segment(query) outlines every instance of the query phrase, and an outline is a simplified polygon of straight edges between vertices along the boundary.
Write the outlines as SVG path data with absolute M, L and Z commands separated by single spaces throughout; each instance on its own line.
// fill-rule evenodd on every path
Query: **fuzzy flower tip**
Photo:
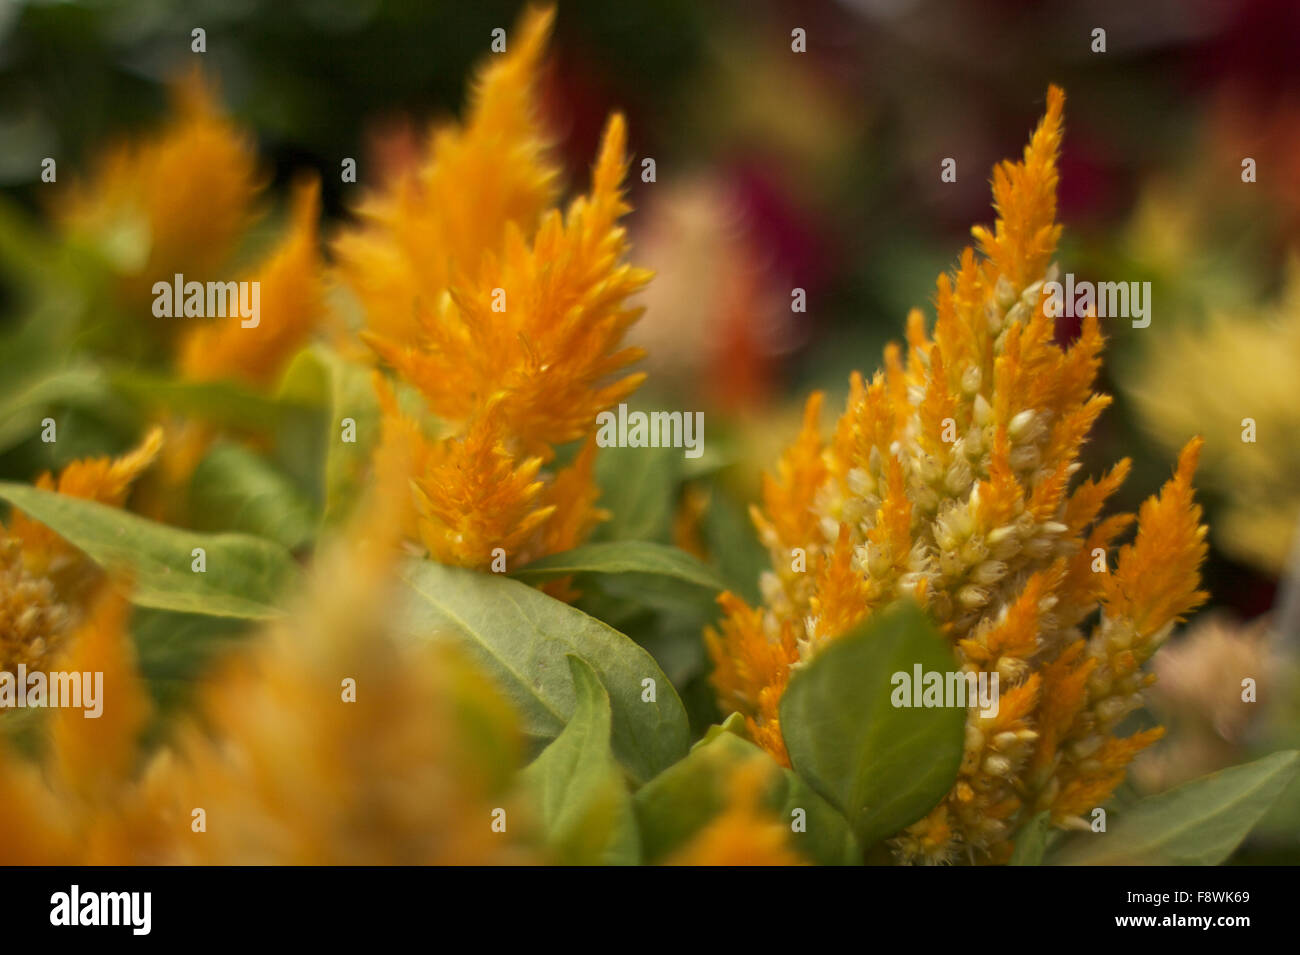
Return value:
M 535 116 L 535 76 L 552 18 L 550 11 L 526 12 L 508 53 L 479 76 L 466 127 L 433 135 L 422 166 L 361 208 L 362 225 L 337 243 L 342 276 L 362 304 L 366 318 L 365 341 L 445 426 L 438 438 L 430 438 L 381 382 L 385 446 L 409 444 L 407 456 L 423 462 L 412 482 L 411 534 L 440 562 L 485 569 L 504 552 L 513 565 L 577 545 L 605 515 L 595 505 L 593 434 L 597 415 L 628 397 L 645 376 L 627 371 L 642 353 L 621 343 L 640 313 L 627 300 L 647 282 L 650 274 L 623 261 L 629 244 L 620 220 L 629 210 L 621 192 L 627 166 L 626 127 L 620 115 L 610 117 L 593 170 L 590 190 L 562 211 L 553 207 L 555 171 L 548 163 L 544 137 Z M 557 445 L 586 441 L 570 465 L 552 468 Z M 381 447 L 377 467 L 390 455 Z
M 121 272 L 129 302 L 145 296 L 153 282 L 179 271 L 204 280 L 227 259 L 252 216 L 254 200 L 261 188 L 252 137 L 241 130 L 220 110 L 216 94 L 196 70 L 172 85 L 172 121 L 154 136 L 121 144 L 108 151 L 87 180 L 76 184 L 57 211 L 66 231 L 93 242 Z
M 80 617 L 80 606 L 97 574 L 83 554 L 48 527 L 14 509 L 6 526 L 0 523 L 0 672 L 14 672 L 20 663 L 31 669 L 46 666 L 64 645 L 69 632 Z M 153 429 L 138 447 L 117 458 L 102 457 L 75 460 L 64 467 L 57 478 L 47 471 L 35 481 L 38 488 L 121 508 L 135 479 L 154 462 L 162 443 L 162 430 Z
M 1136 753 L 1159 736 L 1159 729 L 1121 738 L 1114 732 L 1153 678 L 1141 669 L 1180 618 L 1204 601 L 1198 573 L 1207 548 L 1191 481 L 1202 443 L 1198 437 L 1185 446 L 1172 479 L 1140 509 L 1133 543 L 1112 550 L 1133 515 L 1099 516 L 1129 470 L 1125 459 L 1099 478 L 1074 483 L 1081 445 L 1110 398 L 1092 390 L 1103 344 L 1096 317 L 1085 318 L 1080 336 L 1066 348 L 1057 345 L 1041 287 L 1055 275 L 1057 157 L 1061 141 L 1064 94 L 1051 86 L 1046 111 L 1020 162 L 1003 162 L 993 173 L 996 226 L 972 230 L 980 251 L 965 249 L 954 271 L 938 278 L 933 334 L 915 310 L 908 318 L 906 355 L 896 344 L 886 348 L 883 367 L 870 381 L 854 374 L 846 408 L 828 438 L 818 428 L 821 394 L 810 397 L 802 431 L 766 482 L 754 519 L 774 566 L 762 579 L 763 605 L 754 609 L 732 594 L 723 595 L 724 621 L 706 634 L 722 703 L 745 713 L 752 737 L 782 761 L 788 761 L 778 721 L 778 706 L 792 666 L 899 597 L 918 599 L 951 642 L 961 667 L 999 673 L 1002 692 L 997 715 L 968 714 L 965 757 L 953 790 L 930 814 L 891 842 L 902 861 L 1002 860 L 1020 821 L 1045 809 L 1063 826 L 1109 797 Z M 791 557 L 796 547 L 806 553 L 806 573 Z M 1084 623 L 1099 608 L 1100 620 L 1085 633 Z

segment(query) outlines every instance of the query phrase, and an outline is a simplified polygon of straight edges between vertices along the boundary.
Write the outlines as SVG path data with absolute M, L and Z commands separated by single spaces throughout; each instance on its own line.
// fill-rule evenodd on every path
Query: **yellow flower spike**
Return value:
M 534 116 L 534 78 L 550 27 L 551 11 L 526 12 L 508 53 L 483 72 L 466 129 L 434 136 L 425 165 L 389 195 L 362 208 L 363 225 L 337 243 L 342 275 L 361 301 L 368 325 L 361 337 L 387 365 L 424 397 L 429 411 L 447 425 L 442 436 L 428 437 L 381 392 L 383 436 L 375 467 L 404 446 L 422 460 L 411 483 L 414 504 L 406 526 L 436 561 L 487 570 L 503 551 L 509 566 L 577 546 L 607 514 L 598 507 L 593 472 L 597 416 L 626 399 L 646 377 L 628 369 L 643 353 L 622 341 L 642 310 L 627 303 L 651 275 L 625 262 L 629 241 L 620 220 L 629 210 L 622 191 L 628 165 L 626 125 L 621 115 L 610 116 L 592 172 L 590 190 L 561 211 L 553 205 L 555 172 L 545 163 L 543 141 Z M 587 440 L 569 467 L 554 468 L 557 446 Z M 546 585 L 552 594 L 573 597 L 565 580 Z
M 555 504 L 543 504 L 543 482 L 537 478 L 543 461 L 537 456 L 520 461 L 505 447 L 503 426 L 490 407 L 472 423 L 464 436 L 439 442 L 433 449 L 427 470 L 414 480 L 420 539 L 434 559 L 444 563 L 487 570 L 493 559 L 493 551 L 500 547 L 508 556 L 520 553 L 536 530 L 556 512 Z
M 648 273 L 619 262 L 626 251 L 626 235 L 614 221 L 627 210 L 619 193 L 626 164 L 626 137 L 622 118 L 610 119 L 594 174 L 591 195 L 575 200 L 564 218 L 555 209 L 546 214 L 531 245 L 514 223 L 507 224 L 500 251 L 487 253 L 471 285 L 454 285 L 436 306 L 420 311 L 420 334 L 399 342 L 375 334 L 366 337 L 383 359 L 422 392 L 434 413 L 449 421 L 466 422 L 490 399 L 508 432 L 530 452 L 549 460 L 550 446 L 578 439 L 594 430 L 595 415 L 625 399 L 645 379 L 643 374 L 616 375 L 642 356 L 638 348 L 620 348 L 622 337 L 641 312 L 623 303 L 649 279 Z
M 248 280 L 259 282 L 259 312 L 257 325 L 246 328 L 242 319 L 228 318 L 209 319 L 192 329 L 179 346 L 178 366 L 182 376 L 194 380 L 239 379 L 255 386 L 268 386 L 318 325 L 324 313 L 324 283 L 317 234 L 320 206 L 320 185 L 316 179 L 299 182 L 293 190 L 287 236 Z
M 968 711 L 964 758 L 952 791 L 928 816 L 890 841 L 901 862 L 1005 861 L 1015 829 L 1033 813 L 1047 808 L 1060 825 L 1106 799 L 1123 776 L 1126 763 L 1158 734 L 1116 738 L 1114 731 L 1153 678 L 1141 669 L 1177 620 L 1203 602 L 1198 573 L 1207 549 L 1191 482 L 1201 441 L 1189 443 L 1169 484 L 1141 508 L 1136 539 L 1114 559 L 1101 558 L 1134 518 L 1100 513 L 1130 469 L 1125 459 L 1103 477 L 1070 487 L 1087 433 L 1111 399 L 1093 392 L 1103 342 L 1097 318 L 1086 317 L 1077 341 L 1061 348 L 1044 308 L 1043 285 L 1054 278 L 1056 159 L 1061 140 L 1064 94 L 1052 86 L 1046 112 L 1019 163 L 1002 163 L 993 172 L 997 225 L 972 231 L 982 254 L 966 248 L 952 273 L 938 278 L 933 335 L 915 310 L 907 317 L 907 359 L 892 345 L 871 382 L 853 374 L 846 407 L 826 444 L 816 428 L 821 396 L 811 397 L 803 430 L 764 485 L 763 506 L 753 517 L 774 569 L 761 580 L 764 605 L 753 609 L 729 593 L 720 600 L 726 618 L 705 636 L 721 701 L 745 714 L 752 738 L 782 762 L 788 762 L 777 716 L 790 668 L 900 596 L 917 599 L 952 643 L 960 667 L 999 674 L 1001 706 L 994 717 Z M 1087 636 L 1079 626 L 1100 608 L 1102 621 Z
M 113 255 L 119 256 L 129 301 L 145 298 L 153 282 L 178 272 L 204 278 L 227 258 L 251 218 L 253 201 L 260 187 L 253 144 L 219 109 L 213 92 L 196 70 L 172 86 L 173 119 L 153 137 L 113 149 L 88 181 L 73 187 L 60 213 L 68 231 L 91 236 Z
M 418 309 L 438 309 L 442 295 L 458 276 L 477 274 L 483 254 L 500 247 L 508 224 L 513 224 L 529 237 L 558 194 L 559 169 L 549 160 L 549 145 L 537 117 L 536 75 L 555 16 L 552 8 L 526 10 L 510 38 L 509 53 L 492 57 L 475 82 L 465 129 L 448 128 L 431 133 L 424 162 L 382 194 L 369 197 L 358 211 L 363 224 L 343 234 L 334 245 L 341 275 L 362 303 L 369 331 L 392 343 L 411 343 L 419 339 Z

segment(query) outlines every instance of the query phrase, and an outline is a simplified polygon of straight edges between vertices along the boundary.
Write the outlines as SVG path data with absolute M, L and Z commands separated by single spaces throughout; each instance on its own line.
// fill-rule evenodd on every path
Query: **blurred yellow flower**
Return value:
M 514 563 L 572 547 L 602 518 L 592 477 L 595 417 L 635 391 L 644 376 L 624 372 L 642 353 L 620 342 L 641 311 L 625 304 L 650 275 L 625 263 L 627 236 L 618 221 L 628 210 L 620 192 L 627 165 L 623 118 L 611 116 L 594 169 L 590 193 L 573 201 L 565 214 L 552 207 L 555 173 L 544 161 L 544 142 L 534 115 L 534 77 L 553 15 L 545 10 L 525 15 L 510 50 L 480 76 L 467 129 L 434 135 L 424 165 L 361 210 L 366 224 L 341 239 L 337 247 L 343 275 L 366 308 L 367 342 L 418 393 L 448 428 L 434 444 L 382 389 L 385 440 L 424 445 L 412 453 L 427 464 L 415 476 L 411 534 L 441 562 L 485 569 L 502 553 Z M 586 438 L 587 443 L 568 467 L 548 470 L 557 446 Z
M 323 263 L 319 247 L 320 185 L 315 179 L 300 181 L 293 190 L 287 233 L 266 259 L 255 268 L 247 280 L 259 282 L 260 296 L 258 324 L 247 328 L 242 321 L 224 319 L 208 320 L 191 328 L 180 343 L 177 364 L 182 377 L 193 380 L 236 379 L 261 388 L 270 387 L 291 356 L 298 351 L 320 323 L 325 312 Z
M 424 162 L 379 193 L 368 196 L 357 212 L 363 224 L 341 235 L 334 247 L 341 276 L 363 304 L 368 329 L 396 343 L 412 343 L 420 337 L 419 312 L 434 308 L 455 279 L 475 276 L 485 253 L 501 248 L 510 222 L 530 236 L 558 196 L 559 169 L 547 157 L 547 142 L 536 116 L 535 78 L 554 16 L 552 9 L 527 11 L 510 40 L 510 53 L 493 57 L 474 83 L 466 128 L 444 127 L 430 132 Z
M 172 86 L 173 120 L 154 136 L 118 145 L 107 152 L 87 181 L 75 184 L 57 210 L 67 232 L 95 245 L 121 273 L 123 300 L 135 307 L 146 300 L 153 282 L 180 273 L 204 279 L 226 261 L 252 217 L 252 204 L 260 188 L 253 141 L 220 111 L 213 92 L 196 70 Z
M 790 846 L 790 830 L 785 822 L 761 806 L 762 793 L 777 769 L 766 757 L 757 757 L 734 768 L 728 783 L 728 802 L 724 809 L 679 849 L 664 861 L 664 865 L 681 866 L 801 866 L 809 863 Z
M 1206 431 L 1205 474 L 1210 485 L 1224 492 L 1215 528 L 1216 539 L 1227 554 L 1276 575 L 1284 571 L 1300 526 L 1300 484 L 1294 478 L 1300 466 L 1300 451 L 1292 437 L 1300 430 L 1300 261 L 1297 257 L 1289 267 L 1286 288 L 1277 304 L 1260 310 L 1213 313 L 1203 327 L 1179 326 L 1166 331 L 1158 348 L 1148 349 L 1143 370 L 1131 388 L 1145 427 L 1162 445 L 1171 446 L 1190 428 Z
M 1196 438 L 1183 449 L 1174 478 L 1141 508 L 1136 539 L 1113 558 L 1107 552 L 1132 515 L 1097 516 L 1128 470 L 1126 459 L 1104 476 L 1069 489 L 1082 442 L 1110 398 L 1092 392 L 1102 341 L 1096 317 L 1086 318 L 1079 339 L 1065 349 L 1054 343 L 1054 323 L 1044 312 L 1042 286 L 1054 277 L 1056 189 L 1064 94 L 1052 86 L 1045 115 L 1019 162 L 1004 162 L 994 170 L 995 229 L 974 228 L 982 257 L 967 247 L 954 273 L 938 278 L 933 338 L 918 311 L 908 316 L 906 357 L 892 344 L 871 383 L 854 374 L 847 405 L 828 441 L 818 429 L 822 395 L 809 398 L 802 432 L 764 485 L 763 504 L 753 515 L 775 569 L 761 580 L 765 606 L 751 608 L 731 593 L 722 598 L 726 619 L 706 636 L 715 665 L 714 681 L 724 704 L 745 713 L 752 738 L 788 764 L 778 718 L 780 698 L 793 666 L 895 599 L 911 596 L 922 604 L 951 642 L 964 669 L 998 672 L 1003 689 L 997 715 L 968 712 L 965 756 L 954 788 L 935 810 L 892 842 L 903 861 L 1004 860 L 1017 823 L 1045 808 L 1060 825 L 1108 798 L 1134 754 L 1158 735 L 1156 731 L 1118 739 L 1113 730 L 1142 702 L 1138 692 L 1152 679 L 1140 669 L 1181 617 L 1206 599 L 1197 588 L 1206 545 L 1190 482 L 1201 444 Z M 1102 617 L 1087 639 L 1080 627 L 1099 606 Z
M 110 864 L 129 860 L 139 833 L 122 814 L 129 805 L 132 791 L 130 780 L 139 759 L 138 739 L 151 710 L 135 666 L 133 645 L 126 631 L 127 607 L 121 597 L 108 588 L 102 589 L 86 618 L 69 637 L 67 650 L 51 667 L 58 670 L 103 673 L 101 716 L 88 720 L 80 708 L 59 708 L 50 710 L 50 733 L 43 765 L 37 766 L 0 744 L 0 862 L 7 865 Z
M 139 734 L 151 709 L 134 664 L 122 600 L 107 593 L 70 644 L 63 666 L 106 674 L 102 718 L 85 720 L 78 709 L 55 710 L 49 746 L 39 766 L 0 746 L 0 864 L 494 864 L 531 862 L 529 809 L 510 789 L 523 752 L 513 712 L 488 683 L 451 651 L 393 638 L 384 625 L 391 597 L 393 486 L 380 486 L 348 535 L 319 553 L 310 585 L 293 613 L 253 637 L 215 669 L 200 688 L 195 718 L 173 728 L 166 743 L 152 755 L 140 747 Z

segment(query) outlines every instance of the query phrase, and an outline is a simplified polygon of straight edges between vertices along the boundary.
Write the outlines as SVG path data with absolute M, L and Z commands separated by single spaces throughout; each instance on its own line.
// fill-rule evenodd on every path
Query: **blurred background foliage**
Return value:
M 618 516 L 599 536 L 673 541 L 712 560 L 733 587 L 752 596 L 762 560 L 744 515 L 759 478 L 794 432 L 804 395 L 815 386 L 842 396 L 850 369 L 871 372 L 911 306 L 928 307 L 936 275 L 953 263 L 973 223 L 992 221 L 987 177 L 994 162 L 1020 149 L 1050 81 L 1069 95 L 1059 203 L 1066 234 L 1057 261 L 1080 280 L 1151 281 L 1154 306 L 1149 329 L 1111 321 L 1103 387 L 1116 396 L 1085 453 L 1087 474 L 1124 455 L 1135 461 L 1120 504 L 1132 510 L 1165 479 L 1190 425 L 1207 435 L 1206 467 L 1199 479 L 1214 548 L 1205 579 L 1212 597 L 1213 633 L 1178 637 L 1198 661 L 1169 669 L 1154 708 L 1199 754 L 1157 755 L 1136 783 L 1154 789 L 1296 738 L 1300 716 L 1274 707 L 1254 726 L 1193 719 L 1217 671 L 1206 660 L 1245 658 L 1286 686 L 1298 643 L 1293 542 L 1300 506 L 1293 439 L 1300 414 L 1300 297 L 1286 279 L 1300 244 L 1300 7 L 1291 0 L 1063 0 L 852 0 L 617 3 L 562 1 L 545 90 L 546 114 L 576 187 L 610 109 L 627 112 L 632 138 L 633 261 L 657 270 L 637 337 L 651 351 L 642 405 L 705 411 L 708 454 L 699 461 L 602 458 L 604 501 Z M 125 388 L 87 355 L 122 350 L 84 251 L 57 243 L 46 225 L 52 195 L 83 174 L 107 145 L 157 127 L 167 112 L 166 83 L 200 61 L 236 122 L 255 137 L 276 210 L 299 172 L 320 173 L 327 236 L 346 220 L 361 190 L 413 160 L 425 124 L 458 113 L 472 65 L 486 53 L 492 29 L 514 24 L 520 3 L 404 0 L 0 0 L 0 479 L 24 480 L 82 454 L 120 451 L 137 438 L 140 416 L 129 397 L 149 391 L 148 356 Z M 704 725 L 712 714 L 697 633 L 708 613 L 655 612 L 653 595 L 589 591 L 583 600 L 652 649 Z M 322 452 L 283 440 L 320 410 L 237 392 L 185 393 L 194 406 L 251 401 L 262 451 L 297 485 L 283 531 L 292 546 L 306 537 L 323 492 L 309 461 Z M 26 422 L 56 408 L 66 440 L 45 446 Z M 1299 851 L 1296 820 L 1279 820 L 1269 852 Z M 246 259 L 281 228 L 277 211 L 244 242 Z M 224 511 L 194 488 L 208 529 Z M 339 181 L 342 158 L 358 158 L 358 185 Z M 1270 620 L 1283 639 L 1262 648 L 1256 630 Z M 39 181 L 44 157 L 58 159 L 58 184 Z M 190 53 L 190 30 L 207 30 L 207 53 Z M 807 54 L 791 53 L 792 28 L 807 30 Z M 656 182 L 637 178 L 642 157 L 656 159 Z M 1244 417 L 1259 422 L 1257 443 L 1240 441 Z M 1256 159 L 1258 182 L 1242 183 L 1242 158 Z M 956 159 L 957 182 L 940 182 L 940 162 Z M 793 288 L 807 291 L 807 312 L 791 311 Z M 1106 29 L 1106 53 L 1091 52 L 1095 27 Z M 198 473 L 221 478 L 219 456 Z

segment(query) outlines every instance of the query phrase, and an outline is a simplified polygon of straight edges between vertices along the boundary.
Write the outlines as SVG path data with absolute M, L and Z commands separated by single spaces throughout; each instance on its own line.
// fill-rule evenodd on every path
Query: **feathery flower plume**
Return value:
M 105 673 L 105 702 L 101 719 L 88 720 L 76 709 L 55 710 L 48 750 L 38 765 L 0 746 L 0 864 L 502 864 L 534 861 L 525 843 L 530 830 L 526 805 L 509 789 L 523 752 L 511 708 L 464 660 L 432 645 L 412 644 L 388 633 L 384 625 L 395 556 L 397 487 L 380 484 L 358 515 L 356 527 L 321 553 L 299 611 L 267 627 L 210 674 L 198 694 L 198 713 L 152 755 L 141 748 L 139 734 L 151 709 L 133 660 L 122 600 L 106 591 L 79 632 L 70 637 L 65 667 Z M 494 810 L 506 810 L 506 832 L 492 830 Z
M 932 336 L 917 310 L 908 316 L 906 354 L 895 344 L 885 350 L 883 368 L 869 382 L 854 374 L 846 408 L 828 439 L 819 432 L 820 393 L 808 400 L 802 431 L 766 482 L 754 519 L 775 568 L 761 579 L 765 605 L 753 609 L 731 593 L 721 599 L 727 617 L 706 635 L 721 701 L 745 714 L 752 738 L 788 765 L 777 709 L 792 666 L 899 597 L 920 601 L 951 643 L 963 669 L 998 672 L 1003 690 L 997 715 L 968 714 L 965 755 L 954 788 L 931 813 L 892 841 L 902 861 L 1005 860 L 1017 824 L 1041 809 L 1063 826 L 1109 797 L 1134 755 L 1159 735 L 1159 729 L 1119 738 L 1114 730 L 1141 702 L 1140 692 L 1153 678 L 1141 669 L 1178 621 L 1207 597 L 1197 586 L 1207 543 L 1190 483 L 1202 442 L 1193 438 L 1182 451 L 1173 479 L 1141 507 L 1136 537 L 1102 568 L 1093 565 L 1134 518 L 1130 515 L 1099 516 L 1105 502 L 1127 475 L 1128 461 L 1071 489 L 1081 445 L 1110 398 L 1092 391 L 1103 344 L 1096 317 L 1086 318 L 1079 338 L 1066 348 L 1054 343 L 1054 321 L 1044 313 L 1043 283 L 1055 277 L 1057 158 L 1061 140 L 1064 93 L 1051 86 L 1046 111 L 1019 162 L 1002 162 L 993 172 L 996 227 L 972 229 L 981 254 L 965 248 L 953 273 L 939 276 Z M 791 569 L 795 547 L 806 552 L 806 574 Z M 1101 619 L 1086 635 L 1082 627 L 1097 608 Z
M 179 345 L 177 364 L 182 377 L 192 380 L 234 379 L 262 389 L 271 386 L 289 359 L 308 339 L 326 313 L 323 262 L 319 247 L 320 185 L 316 179 L 305 179 L 295 184 L 290 206 L 287 232 L 267 258 L 247 278 L 260 284 L 259 323 L 248 328 L 240 321 L 203 322 L 190 329 Z
M 109 151 L 88 180 L 75 185 L 58 211 L 67 231 L 93 242 L 122 273 L 122 298 L 134 305 L 146 300 L 153 282 L 180 273 L 205 279 L 228 258 L 252 217 L 252 205 L 261 186 L 252 139 L 221 112 L 213 92 L 196 69 L 172 87 L 173 120 L 154 136 L 118 145 Z
M 78 618 L 77 608 L 98 576 L 84 556 L 49 528 L 14 509 L 6 527 L 0 523 L 0 671 L 14 672 L 19 663 L 31 669 L 42 667 L 60 650 L 69 628 Z M 155 460 L 162 442 L 161 430 L 154 428 L 137 448 L 118 458 L 81 459 L 67 464 L 56 479 L 49 471 L 37 478 L 36 487 L 117 507 L 123 506 L 132 483 Z
M 363 227 L 342 237 L 337 246 L 342 273 L 365 307 L 368 342 L 380 357 L 419 392 L 447 430 L 434 441 L 400 409 L 385 385 L 379 387 L 384 413 L 384 442 L 415 443 L 414 456 L 427 464 L 414 476 L 411 535 L 441 562 L 486 569 L 499 547 L 514 564 L 575 546 L 606 515 L 594 505 L 598 492 L 592 479 L 596 416 L 634 392 L 645 376 L 624 372 L 642 353 L 620 342 L 641 311 L 626 304 L 650 274 L 623 262 L 628 240 L 618 221 L 628 210 L 621 191 L 627 166 L 625 125 L 620 115 L 610 117 L 593 171 L 591 190 L 562 213 L 551 205 L 556 172 L 547 164 L 545 142 L 535 117 L 534 75 L 550 28 L 552 11 L 526 12 L 508 54 L 495 60 L 476 84 L 468 126 L 432 136 L 424 165 L 362 208 Z M 567 467 L 550 469 L 556 446 L 585 439 L 586 443 Z

